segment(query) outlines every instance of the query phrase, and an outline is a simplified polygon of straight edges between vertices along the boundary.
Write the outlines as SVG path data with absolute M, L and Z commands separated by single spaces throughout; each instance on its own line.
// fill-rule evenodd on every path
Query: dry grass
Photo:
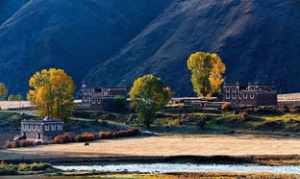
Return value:
M 262 117 L 264 120 L 269 121 L 285 121 L 287 122 L 291 120 L 295 120 L 300 121 L 300 114 L 294 113 L 288 113 L 284 114 L 277 114 L 263 115 L 259 116 Z
M 85 147 L 83 143 L 79 143 L 60 145 L 56 145 L 40 146 L 32 148 L 26 148 L 6 150 L 0 150 L 0 156 L 1 160 L 26 158 L 53 157 L 63 158 L 70 157 L 90 157 L 113 156 L 172 156 L 185 155 L 204 156 L 221 155 L 234 156 L 257 155 L 295 155 L 300 154 L 300 139 L 294 138 L 282 138 L 260 137 L 249 135 L 230 136 L 220 135 L 182 135 L 178 136 L 164 136 L 158 137 L 138 138 L 119 140 L 108 140 L 95 142 Z

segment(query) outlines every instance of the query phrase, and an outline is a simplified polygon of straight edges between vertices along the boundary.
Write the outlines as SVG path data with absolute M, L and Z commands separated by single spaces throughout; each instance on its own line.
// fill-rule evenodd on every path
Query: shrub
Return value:
M 18 171 L 40 171 L 45 170 L 51 167 L 49 164 L 45 163 L 34 163 L 30 164 L 26 163 L 20 163 L 19 165 L 18 163 L 17 169 L 18 167 Z
M 290 110 L 289 108 L 289 112 L 296 113 L 300 113 L 300 106 L 294 106 L 293 108 L 292 106 Z
M 110 139 L 114 138 L 114 133 L 112 132 L 100 132 L 99 134 L 99 138 L 102 139 Z
M 66 134 L 59 135 L 54 138 L 53 141 L 55 144 L 61 144 L 68 143 L 76 141 L 75 140 L 73 136 L 74 135 L 72 135 L 68 133 L 64 133 Z
M 14 164 L 10 164 L 3 162 L 1 162 L 0 165 L 0 175 L 16 175 L 18 171 L 41 171 L 46 170 L 52 168 L 48 163 L 34 163 L 30 164 L 26 163 Z
M 7 148 L 15 148 L 24 147 L 28 147 L 35 146 L 36 144 L 35 142 L 26 140 L 23 139 L 23 140 L 10 141 L 9 140 L 5 146 Z
M 245 112 L 240 112 L 239 115 L 239 119 L 242 120 L 247 120 L 249 116 L 249 114 L 248 113 L 244 111 Z
M 76 142 L 84 142 L 96 140 L 97 138 L 95 134 L 90 132 L 85 132 L 81 134 L 76 136 L 75 139 Z
M 99 134 L 99 138 L 102 139 L 111 139 L 116 138 L 129 137 L 138 136 L 140 133 L 141 132 L 137 129 L 130 129 L 121 131 L 113 132 L 100 132 Z
M 2 161 L 0 164 L 0 175 L 13 175 L 17 174 L 17 166 L 12 164 L 8 164 Z
M 178 127 L 182 125 L 183 125 L 183 119 L 181 118 L 175 118 L 177 119 L 172 119 L 168 120 L 168 124 L 167 122 L 168 127 Z
M 227 102 L 226 102 L 222 105 L 221 109 L 222 107 L 222 111 L 228 111 L 232 110 L 232 106 L 231 103 Z

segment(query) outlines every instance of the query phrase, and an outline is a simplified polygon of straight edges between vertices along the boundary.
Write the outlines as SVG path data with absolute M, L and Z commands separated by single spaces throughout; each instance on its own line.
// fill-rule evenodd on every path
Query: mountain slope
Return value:
M 72 1 L 64 0 L 31 0 L 26 5 L 18 11 L 0 27 L 0 80 L 8 84 L 9 88 L 12 92 L 25 92 L 28 79 L 32 73 L 43 68 L 54 67 L 58 67 L 63 68 L 79 83 L 93 66 L 100 63 L 114 54 L 148 25 L 164 7 L 168 4 L 168 0 L 141 0 L 137 1 L 133 4 L 131 0 L 76 0 Z
M 1 0 L 0 3 L 0 24 L 1 24 L 14 14 L 14 13 L 29 1 L 30 0 Z
M 254 0 L 249 1 L 237 0 L 228 0 L 224 1 L 216 0 L 188 0 L 182 1 L 178 0 L 173 2 L 165 12 L 157 18 L 146 28 L 119 53 L 94 69 L 86 78 L 91 84 L 106 85 L 130 85 L 133 79 L 145 73 L 153 73 L 158 75 L 179 94 L 192 95 L 192 90 L 190 85 L 189 74 L 186 69 L 186 61 L 190 53 L 199 50 L 218 52 L 224 60 L 228 67 L 226 81 L 232 81 L 239 80 L 243 82 L 251 81 L 276 82 L 278 89 L 285 91 L 291 91 L 300 90 L 300 84 L 297 79 L 300 74 L 299 66 L 300 48 L 300 4 L 299 0 L 272 0 L 268 1 Z

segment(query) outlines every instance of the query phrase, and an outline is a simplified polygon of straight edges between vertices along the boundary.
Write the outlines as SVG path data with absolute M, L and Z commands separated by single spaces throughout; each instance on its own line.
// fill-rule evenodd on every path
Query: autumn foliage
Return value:
M 67 119 L 71 114 L 73 107 L 73 102 L 74 98 L 73 97 L 75 85 L 71 77 L 66 74 L 64 71 L 65 70 L 52 68 L 47 70 L 43 70 L 34 74 L 31 78 L 29 82 L 30 90 L 28 94 L 28 98 L 31 102 L 37 106 L 40 116 L 44 117 L 47 116 L 58 119 Z
M 5 97 L 6 96 L 8 92 L 7 88 L 4 83 L 0 83 L 0 97 Z
M 223 64 L 222 60 L 217 54 L 213 53 L 200 52 L 196 52 L 196 53 L 191 54 L 187 62 L 187 66 L 189 70 L 190 70 L 192 75 L 191 80 L 195 93 L 199 96 L 203 97 L 207 97 L 211 96 L 219 91 L 221 86 L 222 85 L 224 81 L 223 76 L 225 72 L 226 68 L 224 62 Z
M 129 130 L 125 130 L 113 132 L 100 132 L 99 134 L 99 138 L 102 139 L 112 139 L 116 138 L 131 137 L 138 136 L 140 133 L 141 132 L 137 129 L 127 129 Z
M 74 136 L 68 133 L 64 133 L 66 134 L 59 135 L 55 137 L 54 136 L 53 142 L 56 144 L 63 144 L 68 143 L 76 141 L 75 140 Z
M 94 133 L 90 132 L 85 132 L 81 134 L 80 134 L 75 137 L 76 142 L 83 142 L 92 141 L 97 139 L 97 137 Z
M 134 110 L 138 112 L 139 116 L 139 118 L 142 122 L 147 128 L 150 127 L 150 126 L 154 119 L 156 113 L 160 110 L 168 103 L 171 98 L 172 94 L 171 89 L 166 86 L 165 86 L 161 80 L 153 75 L 145 75 L 135 80 L 130 92 L 131 105 Z

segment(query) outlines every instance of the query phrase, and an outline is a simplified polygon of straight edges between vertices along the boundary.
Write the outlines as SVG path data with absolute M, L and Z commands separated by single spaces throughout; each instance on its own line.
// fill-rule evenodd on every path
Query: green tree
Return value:
M 225 64 L 223 63 L 221 58 L 217 54 L 213 53 L 200 52 L 196 52 L 196 53 L 191 54 L 187 62 L 187 66 L 188 68 L 191 72 L 192 76 L 191 75 L 191 80 L 193 87 L 194 90 L 197 95 L 203 97 L 208 97 L 220 91 L 221 86 L 224 81 L 223 77 L 226 69 Z
M 37 106 L 40 116 L 44 117 L 47 116 L 58 119 L 67 119 L 71 114 L 73 110 L 74 102 L 73 104 L 74 98 L 74 94 L 75 86 L 73 81 L 71 77 L 66 74 L 62 69 L 51 68 L 49 69 L 40 71 L 34 74 L 31 78 L 29 82 L 30 90 L 28 94 L 28 98 L 31 102 Z
M 153 122 L 155 118 L 155 114 L 165 106 L 169 101 L 172 95 L 171 91 L 168 87 L 163 84 L 161 80 L 153 75 L 145 75 L 135 80 L 135 81 L 130 91 L 130 95 L 131 103 L 132 108 L 138 112 L 138 117 L 141 121 L 145 127 L 149 128 L 150 126 Z
M 4 83 L 0 83 L 0 96 L 1 98 L 5 98 L 7 95 L 8 91 L 6 85 Z

